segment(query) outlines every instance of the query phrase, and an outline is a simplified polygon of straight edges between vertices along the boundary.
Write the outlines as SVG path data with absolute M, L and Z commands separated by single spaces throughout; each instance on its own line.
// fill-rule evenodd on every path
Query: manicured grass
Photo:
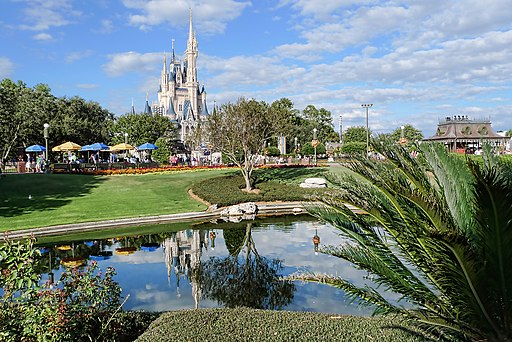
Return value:
M 175 341 L 358 341 L 423 341 L 427 339 L 398 317 L 359 317 L 303 312 L 295 312 L 260 310 L 244 308 L 234 309 L 208 309 L 173 311 L 165 313 L 155 320 L 145 332 L 136 341 L 142 342 Z
M 163 173 L 136 175 L 102 176 L 59 174 L 34 174 L 8 175 L 0 179 L 0 231 L 13 230 L 61 224 L 106 220 L 110 219 L 200 211 L 205 210 L 206 206 L 191 198 L 187 192 L 191 185 L 204 179 L 234 172 L 223 170 L 204 170 L 199 172 Z

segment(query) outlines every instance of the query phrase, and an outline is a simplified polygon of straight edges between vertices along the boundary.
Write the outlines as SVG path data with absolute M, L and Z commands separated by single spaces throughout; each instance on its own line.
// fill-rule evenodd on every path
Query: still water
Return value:
M 327 245 L 337 245 L 343 242 L 336 229 L 307 216 L 267 218 L 237 223 L 192 223 L 178 228 L 163 223 L 146 235 L 136 233 L 148 230 L 140 226 L 123 236 L 113 235 L 108 238 L 92 238 L 56 241 L 44 243 L 43 280 L 47 280 L 51 263 L 55 279 L 59 279 L 61 273 L 74 264 L 84 263 L 83 268 L 95 260 L 103 271 L 109 266 L 114 267 L 117 273 L 115 279 L 123 289 L 122 295 L 128 298 L 124 306 L 125 310 L 159 311 L 244 305 L 258 308 L 360 315 L 368 315 L 370 311 L 350 303 L 341 290 L 323 284 L 277 281 L 281 277 L 297 272 L 311 272 L 341 275 L 359 285 L 364 283 L 366 273 L 357 270 L 348 263 L 337 258 L 316 252 L 317 248 Z

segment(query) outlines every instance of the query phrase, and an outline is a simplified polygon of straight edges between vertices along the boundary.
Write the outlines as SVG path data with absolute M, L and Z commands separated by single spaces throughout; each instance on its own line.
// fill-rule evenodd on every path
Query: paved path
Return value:
M 89 222 L 73 224 L 68 224 L 4 232 L 4 236 L 14 239 L 18 239 L 30 236 L 40 237 L 42 236 L 61 235 L 72 232 L 80 232 L 105 229 L 109 229 L 137 225 L 176 222 L 204 220 L 210 220 L 220 218 L 220 212 L 225 208 L 221 208 L 210 211 L 194 212 L 173 214 L 141 217 L 118 219 L 95 222 Z M 256 203 L 258 208 L 258 212 L 257 216 L 268 216 L 290 214 L 305 213 L 304 202 L 266 202 L 264 203 Z

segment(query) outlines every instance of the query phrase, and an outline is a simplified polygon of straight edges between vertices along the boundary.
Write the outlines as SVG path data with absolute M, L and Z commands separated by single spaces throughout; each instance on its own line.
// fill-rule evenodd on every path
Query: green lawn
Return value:
M 135 217 L 198 211 L 206 210 L 206 206 L 189 197 L 187 190 L 193 184 L 207 178 L 234 172 L 233 170 L 204 170 L 198 172 L 160 173 L 137 175 L 101 176 L 58 174 L 13 174 L 0 178 L 0 231 L 13 230 L 61 224 L 106 220 L 117 218 Z

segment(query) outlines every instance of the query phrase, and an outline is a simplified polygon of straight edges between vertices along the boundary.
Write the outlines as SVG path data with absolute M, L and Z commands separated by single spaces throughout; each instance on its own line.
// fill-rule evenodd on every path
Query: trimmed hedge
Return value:
M 244 308 L 224 309 L 208 309 L 184 310 L 164 313 L 156 320 L 150 326 L 136 341 L 142 342 L 175 341 L 358 341 L 426 341 L 426 337 L 422 335 L 414 328 L 398 317 L 362 317 L 304 312 L 274 311 Z
M 258 193 L 248 193 L 241 190 L 245 188 L 245 183 L 243 177 L 238 175 L 225 176 L 207 179 L 190 187 L 194 194 L 206 201 L 212 204 L 216 204 L 221 207 L 247 202 L 261 202 L 284 201 L 304 201 L 308 195 L 312 195 L 324 191 L 323 189 L 305 189 L 301 188 L 296 184 L 286 184 L 274 181 L 263 181 L 257 184 Z

